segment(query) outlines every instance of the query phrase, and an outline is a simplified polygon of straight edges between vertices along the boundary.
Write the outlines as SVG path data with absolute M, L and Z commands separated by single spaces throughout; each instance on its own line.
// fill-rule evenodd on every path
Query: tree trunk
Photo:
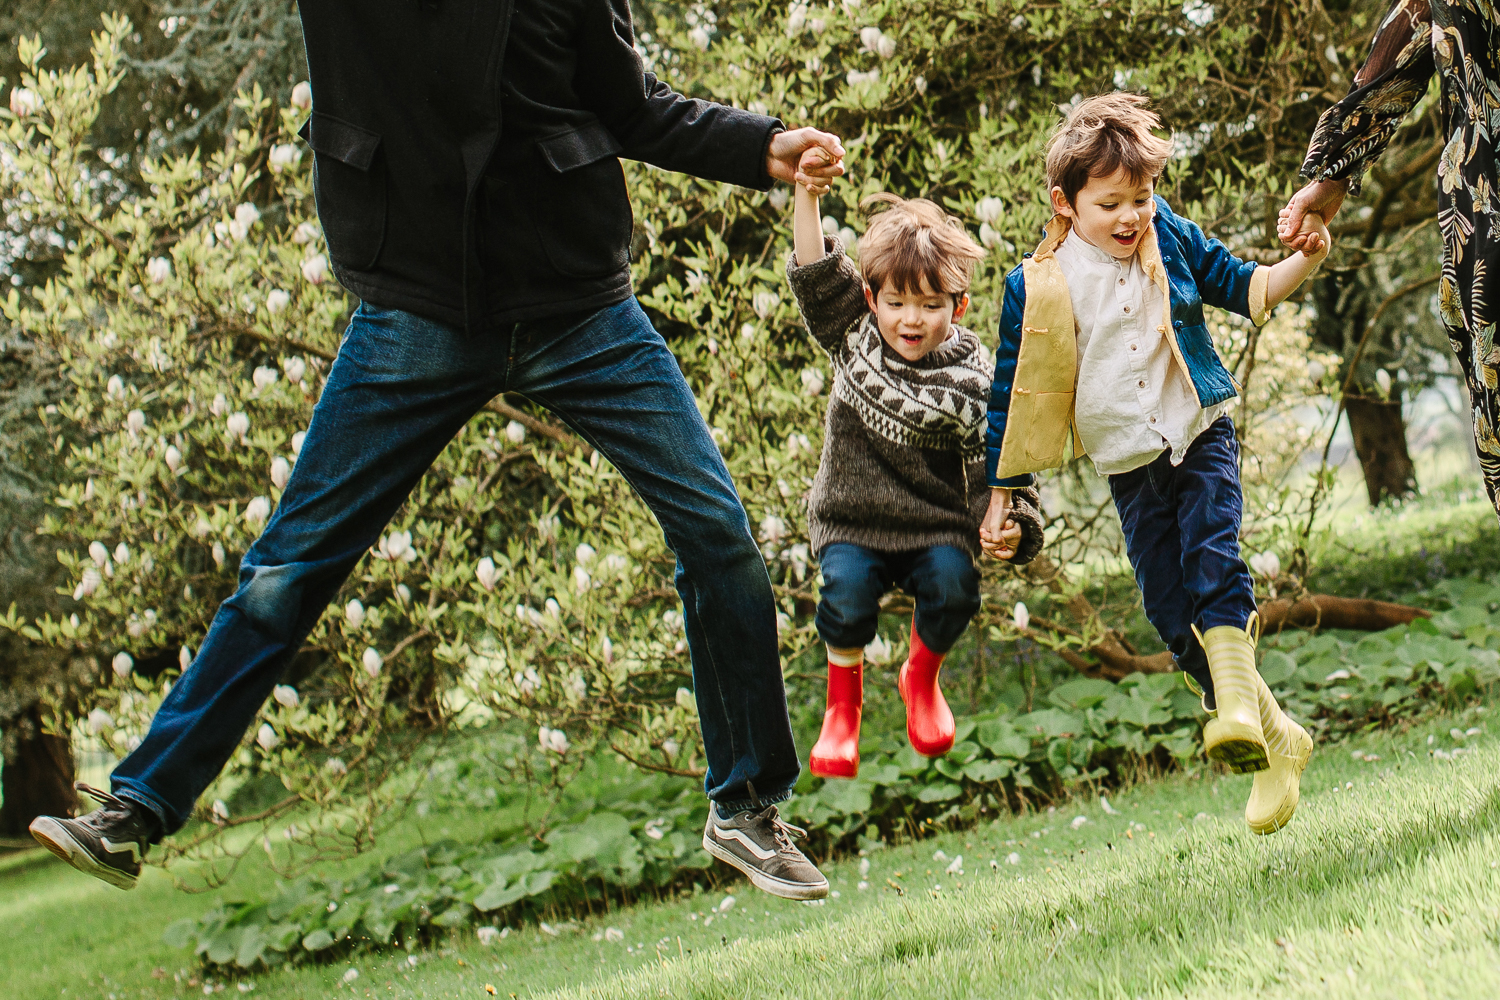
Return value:
M 1408 451 L 1400 403 L 1349 397 L 1345 403 L 1355 450 L 1361 463 L 1370 503 L 1373 507 L 1388 497 L 1403 498 L 1415 495 L 1417 487 L 1414 467 Z
M 72 816 L 76 805 L 73 758 L 68 737 L 45 734 L 42 728 L 42 707 L 40 702 L 14 720 L 9 728 L 14 739 L 14 752 L 5 759 L 0 776 L 0 837 L 25 837 L 30 822 L 40 815 Z

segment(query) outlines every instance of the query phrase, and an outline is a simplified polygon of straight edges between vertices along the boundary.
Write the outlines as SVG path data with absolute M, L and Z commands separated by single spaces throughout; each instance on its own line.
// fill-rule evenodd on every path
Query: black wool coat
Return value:
M 629 297 L 630 204 L 618 156 L 763 191 L 772 183 L 765 170 L 765 150 L 781 123 L 773 118 L 682 96 L 644 69 L 635 46 L 628 0 L 300 0 L 314 111 L 301 133 L 315 153 L 315 194 L 335 276 L 361 299 L 480 332 L 525 319 L 605 307 Z

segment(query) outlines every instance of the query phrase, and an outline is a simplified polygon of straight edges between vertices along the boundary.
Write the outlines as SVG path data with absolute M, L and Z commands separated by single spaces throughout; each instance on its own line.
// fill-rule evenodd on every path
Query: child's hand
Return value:
M 830 168 L 835 169 L 837 173 L 843 173 L 842 157 L 833 157 L 827 150 L 820 146 L 812 146 L 803 152 L 798 164 L 797 171 L 799 182 L 810 194 L 820 197 L 830 191 L 835 174 Z M 806 182 L 800 179 L 806 177 Z
M 986 554 L 1001 560 L 1011 560 L 1016 553 L 1022 534 L 1021 529 L 1010 516 L 1011 504 L 1011 490 L 995 488 L 991 490 L 990 504 L 980 528 L 981 547 Z
M 1296 233 L 1283 239 L 1286 245 L 1300 248 L 1304 256 L 1320 258 L 1326 256 L 1331 246 L 1331 238 L 1325 221 L 1321 215 L 1315 212 L 1308 212 L 1304 216 L 1300 227 Z M 1279 214 L 1283 225 L 1291 214 L 1290 208 L 1283 208 Z

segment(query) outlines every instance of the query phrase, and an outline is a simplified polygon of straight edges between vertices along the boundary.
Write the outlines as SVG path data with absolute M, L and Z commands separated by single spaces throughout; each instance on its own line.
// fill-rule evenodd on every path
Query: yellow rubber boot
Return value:
M 1267 750 L 1258 703 L 1257 686 L 1260 682 L 1255 661 L 1255 628 L 1258 616 L 1254 614 L 1244 630 L 1231 626 L 1218 626 L 1201 633 L 1194 629 L 1205 651 L 1215 690 L 1216 713 L 1204 727 L 1205 754 L 1211 759 L 1223 762 L 1233 773 L 1251 773 L 1268 768 Z
M 1300 796 L 1300 777 L 1308 762 L 1313 748 L 1312 739 L 1304 729 L 1283 712 L 1263 680 L 1258 677 L 1258 704 L 1269 766 L 1256 774 L 1251 794 L 1246 806 L 1246 821 L 1254 833 L 1263 835 L 1273 833 L 1287 825 L 1295 812 Z

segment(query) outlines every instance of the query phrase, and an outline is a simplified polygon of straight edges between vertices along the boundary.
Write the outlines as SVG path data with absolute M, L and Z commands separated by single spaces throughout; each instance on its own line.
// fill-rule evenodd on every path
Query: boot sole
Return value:
M 50 817 L 39 817 L 30 824 L 29 830 L 35 840 L 53 854 L 76 869 L 124 890 L 135 888 L 137 878 L 102 864 L 59 823 Z
M 950 737 L 945 743 L 933 744 L 924 744 L 913 734 L 908 721 L 908 738 L 914 750 L 924 757 L 931 759 L 936 759 L 944 756 L 953 748 L 954 740 Z M 898 675 L 898 692 L 909 713 L 910 709 L 909 700 L 905 691 L 906 684 L 907 664 L 904 664 Z
M 794 900 L 809 900 L 826 898 L 830 889 L 825 877 L 821 884 L 799 883 L 773 877 L 749 865 L 744 860 L 721 848 L 705 833 L 702 843 L 703 848 L 712 856 L 738 870 L 746 876 L 754 886 L 774 896 Z
M 1208 758 L 1225 764 L 1232 773 L 1241 774 L 1258 772 L 1269 767 L 1264 739 L 1257 730 L 1218 719 L 1212 719 L 1204 728 L 1205 753 Z
M 858 771 L 858 761 L 850 762 L 843 760 L 830 760 L 813 757 L 809 759 L 809 770 L 814 776 L 826 778 L 856 778 Z

